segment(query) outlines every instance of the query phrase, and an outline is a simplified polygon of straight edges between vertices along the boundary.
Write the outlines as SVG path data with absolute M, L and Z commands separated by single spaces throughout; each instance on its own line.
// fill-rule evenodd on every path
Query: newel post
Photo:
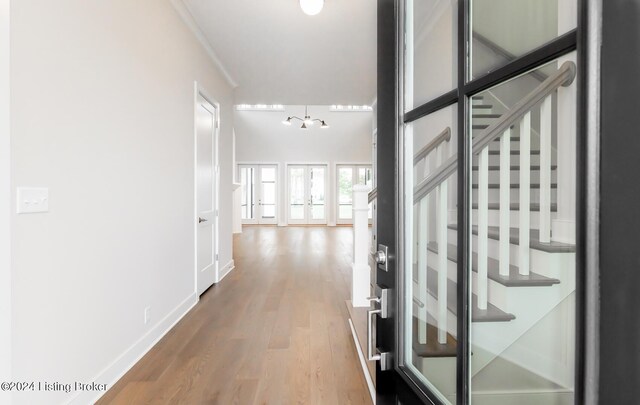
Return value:
M 368 220 L 368 194 L 370 190 L 369 186 L 361 185 L 355 185 L 353 188 L 353 229 L 354 241 L 353 246 L 352 283 L 352 289 L 351 298 L 353 307 L 369 307 L 370 303 L 367 299 L 370 295 L 370 268 L 368 260 L 370 249 L 370 242 Z

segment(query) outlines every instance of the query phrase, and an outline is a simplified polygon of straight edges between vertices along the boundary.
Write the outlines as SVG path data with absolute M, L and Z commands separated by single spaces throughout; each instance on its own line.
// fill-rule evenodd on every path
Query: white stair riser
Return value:
M 500 211 L 490 209 L 488 212 L 488 226 L 499 226 L 500 222 Z M 541 214 L 537 211 L 530 211 L 530 223 L 531 229 L 539 229 L 540 220 L 539 219 Z M 510 213 L 510 227 L 519 227 L 519 211 L 511 210 Z M 473 225 L 478 225 L 478 210 L 474 208 L 472 215 Z M 552 220 L 557 218 L 557 212 L 551 212 L 551 218 Z
M 500 170 L 488 170 L 488 180 L 489 184 L 500 184 Z M 531 183 L 540 183 L 540 170 L 530 170 L 530 179 Z M 510 175 L 511 183 L 518 184 L 519 182 L 520 171 L 511 170 Z M 477 184 L 479 174 L 478 170 L 473 170 L 472 175 L 472 180 L 473 184 Z M 551 170 L 551 183 L 557 183 L 557 170 Z
M 500 189 L 498 188 L 490 188 L 488 191 L 488 203 L 499 203 Z M 540 199 L 539 189 L 535 189 L 531 188 L 530 191 L 530 203 L 538 203 Z M 510 188 L 510 202 L 519 202 L 519 198 L 520 188 Z M 552 187 L 551 192 L 551 202 L 554 203 L 557 201 L 557 189 Z M 474 188 L 472 191 L 472 202 L 477 204 L 478 198 L 478 189 Z

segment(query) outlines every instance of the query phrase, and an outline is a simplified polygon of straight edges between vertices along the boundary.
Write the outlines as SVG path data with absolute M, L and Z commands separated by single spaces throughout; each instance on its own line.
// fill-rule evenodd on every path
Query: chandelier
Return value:
M 301 129 L 305 130 L 314 125 L 315 121 L 320 122 L 320 129 L 326 129 L 330 126 L 323 120 L 315 118 L 315 119 L 311 117 L 308 113 L 308 106 L 305 106 L 305 115 L 304 119 L 296 116 L 290 116 L 286 119 L 281 122 L 285 125 L 290 126 L 292 125 L 292 120 L 298 120 L 302 122 Z

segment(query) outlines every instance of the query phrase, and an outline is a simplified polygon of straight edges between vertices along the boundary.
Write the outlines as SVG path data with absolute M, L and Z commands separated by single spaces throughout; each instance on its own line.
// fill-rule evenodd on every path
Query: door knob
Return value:
M 198 217 L 198 222 L 199 224 L 205 222 L 207 222 L 207 219 L 204 219 L 200 217 Z
M 373 256 L 374 260 L 377 264 L 383 265 L 386 264 L 387 259 L 386 254 L 384 251 L 380 250 L 376 252 L 375 252 Z

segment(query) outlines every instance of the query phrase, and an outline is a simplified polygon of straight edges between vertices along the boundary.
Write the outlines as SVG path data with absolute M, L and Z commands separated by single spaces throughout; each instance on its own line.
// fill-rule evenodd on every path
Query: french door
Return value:
M 287 201 L 288 207 L 288 224 L 327 224 L 328 211 L 327 209 L 328 169 L 326 165 L 288 165 L 287 173 L 288 191 Z
M 365 185 L 371 187 L 373 183 L 372 174 L 372 170 L 370 165 L 358 165 L 338 164 L 336 167 L 336 192 L 337 212 L 336 217 L 338 224 L 349 224 L 353 222 L 353 185 Z M 373 216 L 370 210 L 369 219 Z
M 376 334 L 370 337 L 371 360 L 376 360 L 377 404 L 582 404 L 581 396 L 580 273 L 575 266 L 580 256 L 579 217 L 586 204 L 577 198 L 578 191 L 588 180 L 577 164 L 584 160 L 577 135 L 578 90 L 583 71 L 576 51 L 584 50 L 577 36 L 577 0 L 559 2 L 475 0 L 448 1 L 378 0 L 378 55 L 378 65 L 376 201 L 376 295 L 370 315 Z
M 252 165 L 254 164 L 240 164 L 238 167 L 240 180 L 242 189 L 241 206 L 241 216 L 243 224 L 277 224 L 278 216 L 278 197 L 279 193 L 278 182 L 278 165 L 274 164 Z

